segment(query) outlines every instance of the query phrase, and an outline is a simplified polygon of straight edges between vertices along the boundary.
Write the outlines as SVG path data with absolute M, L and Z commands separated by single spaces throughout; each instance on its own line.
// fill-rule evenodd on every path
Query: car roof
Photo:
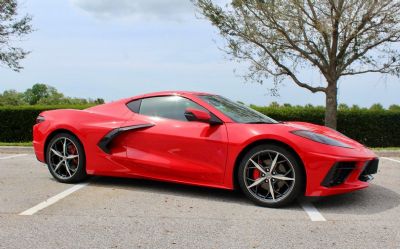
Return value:
M 190 91 L 161 91 L 159 92 L 155 92 L 147 94 L 145 94 L 150 96 L 167 95 L 172 95 L 176 94 L 181 95 L 212 95 L 212 94 L 204 92 Z
M 127 100 L 132 100 L 141 98 L 152 97 L 170 95 L 183 95 L 181 96 L 190 95 L 215 95 L 213 94 L 212 94 L 204 92 L 188 91 L 161 91 L 157 92 L 149 93 L 131 97 L 132 98 L 124 99 Z
M 163 96 L 173 95 L 177 95 L 185 97 L 185 96 L 190 98 L 191 96 L 208 95 L 214 96 L 217 94 L 205 93 L 207 92 L 186 91 L 161 91 L 157 92 L 149 93 L 122 99 L 102 105 L 89 108 L 86 110 L 95 110 L 99 108 L 102 108 L 102 106 L 109 105 L 118 105 L 122 104 L 125 105 L 132 101 L 145 98 Z M 219 114 L 216 116 L 218 117 L 225 122 L 232 122 L 232 120 L 228 117 L 223 114 L 213 106 L 209 106 L 211 111 L 215 114 L 215 113 Z M 206 103 L 204 103 L 208 105 L 210 104 Z

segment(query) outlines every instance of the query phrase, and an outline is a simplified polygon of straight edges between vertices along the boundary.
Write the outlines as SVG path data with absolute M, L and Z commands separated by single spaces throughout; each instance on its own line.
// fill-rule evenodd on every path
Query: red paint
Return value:
M 246 124 L 236 123 L 213 107 L 195 96 L 200 93 L 186 92 L 160 92 L 122 100 L 94 107 L 84 110 L 65 110 L 47 111 L 40 114 L 46 120 L 34 126 L 34 148 L 38 160 L 44 162 L 45 143 L 51 134 L 59 130 L 66 130 L 76 135 L 84 146 L 87 161 L 86 168 L 88 174 L 124 177 L 138 177 L 228 189 L 234 189 L 234 170 L 239 155 L 248 146 L 261 140 L 273 141 L 285 144 L 295 151 L 303 163 L 306 174 L 306 187 L 305 196 L 319 196 L 343 193 L 367 187 L 368 183 L 357 180 L 365 161 L 375 158 L 374 153 L 355 141 L 348 138 L 326 127 L 300 122 L 292 122 L 276 124 Z M 179 95 L 192 100 L 207 109 L 224 123 L 220 125 L 212 125 L 202 122 L 189 122 L 143 116 L 132 112 L 126 107 L 126 103 L 138 98 L 167 95 Z M 357 168 L 344 183 L 335 187 L 327 188 L 320 185 L 325 176 L 333 164 L 338 161 L 357 161 Z M 152 122 L 153 127 L 135 131 L 129 131 L 118 136 L 111 144 L 111 154 L 106 154 L 97 145 L 101 138 L 113 129 L 119 127 L 130 126 Z M 298 129 L 309 130 L 326 135 L 351 145 L 353 149 L 329 146 L 300 137 L 289 132 Z M 209 120 L 200 110 L 190 110 L 197 116 Z
M 196 117 L 198 121 L 206 122 L 210 121 L 211 117 L 211 115 L 207 112 L 205 111 L 192 108 L 187 108 L 186 111 L 187 112 L 191 113 Z

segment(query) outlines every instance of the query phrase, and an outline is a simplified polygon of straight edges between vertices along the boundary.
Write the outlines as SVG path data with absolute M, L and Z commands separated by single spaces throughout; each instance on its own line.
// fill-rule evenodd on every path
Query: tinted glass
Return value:
M 135 100 L 128 103 L 127 106 L 130 110 L 136 113 L 139 113 L 141 103 L 141 99 L 137 100 Z
M 223 113 L 234 121 L 240 123 L 276 123 L 278 122 L 263 114 L 256 111 L 250 108 L 217 95 L 200 95 L 199 97 Z
M 187 120 L 184 114 L 187 108 L 193 108 L 208 111 L 199 105 L 188 99 L 178 96 L 163 96 L 161 97 L 154 97 L 142 99 L 139 113 L 143 115 L 172 119 L 176 120 L 187 121 Z

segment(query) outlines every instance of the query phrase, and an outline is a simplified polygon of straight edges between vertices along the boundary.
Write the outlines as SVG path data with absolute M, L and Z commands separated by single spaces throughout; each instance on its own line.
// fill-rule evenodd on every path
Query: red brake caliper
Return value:
M 261 175 L 259 170 L 256 168 L 253 170 L 253 172 L 252 176 L 255 181 L 257 179 L 260 178 L 260 174 Z M 258 162 L 259 165 L 261 165 L 261 162 Z
M 68 154 L 71 155 L 77 155 L 77 149 L 74 147 L 76 146 L 70 145 L 68 147 Z M 78 158 L 76 158 L 72 159 L 73 162 L 75 166 L 78 164 Z

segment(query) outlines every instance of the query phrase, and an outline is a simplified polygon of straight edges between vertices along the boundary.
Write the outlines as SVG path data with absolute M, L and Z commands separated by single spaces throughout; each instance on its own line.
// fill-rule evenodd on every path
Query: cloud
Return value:
M 98 18 L 105 19 L 123 19 L 146 20 L 181 20 L 188 16 L 194 15 L 195 9 L 190 0 L 70 0 L 73 5 L 93 15 Z

